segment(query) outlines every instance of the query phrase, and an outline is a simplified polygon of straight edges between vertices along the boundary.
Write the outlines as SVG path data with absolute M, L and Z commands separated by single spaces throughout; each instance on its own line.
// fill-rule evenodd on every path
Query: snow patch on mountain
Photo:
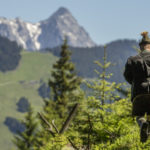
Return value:
M 27 23 L 27 28 L 29 32 L 29 34 L 36 48 L 36 49 L 40 49 L 41 47 L 40 46 L 40 42 L 39 44 L 38 38 L 41 33 L 40 23 L 35 24 Z
M 61 45 L 65 37 L 66 36 L 68 40 L 68 44 L 72 46 L 79 47 L 92 47 L 97 45 L 91 40 L 91 39 L 87 32 L 84 29 L 84 28 L 79 25 L 77 21 L 72 15 L 69 11 L 68 9 L 61 7 L 61 8 L 57 10 L 54 14 L 47 19 L 42 21 L 35 24 L 27 22 L 24 21 L 19 18 L 13 19 L 0 18 L 0 35 L 6 37 L 12 41 L 15 41 L 25 49 L 32 50 L 37 50 L 50 47 L 50 48 L 55 47 Z
M 39 23 L 35 24 L 29 23 L 30 22 L 25 22 L 18 18 L 9 20 L 4 18 L 0 18 L 0 35 L 6 37 L 12 41 L 15 41 L 25 49 L 33 50 L 34 49 L 40 49 L 40 43 L 38 41 L 38 37 L 41 33 L 41 29 L 39 27 Z

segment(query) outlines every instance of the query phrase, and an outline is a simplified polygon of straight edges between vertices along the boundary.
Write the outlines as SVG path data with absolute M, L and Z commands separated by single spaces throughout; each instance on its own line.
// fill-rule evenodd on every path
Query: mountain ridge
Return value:
M 107 61 L 109 61 L 113 64 L 112 65 L 108 70 L 109 73 L 113 73 L 113 75 L 110 80 L 112 81 L 119 82 L 123 82 L 125 81 L 123 75 L 124 67 L 128 57 L 131 56 L 133 56 L 137 54 L 137 52 L 134 47 L 137 47 L 138 49 L 138 42 L 135 40 L 123 39 L 119 39 L 121 40 L 116 40 L 106 44 Z M 76 69 L 78 73 L 78 75 L 84 78 L 95 78 L 98 76 L 97 75 L 94 70 L 96 69 L 102 72 L 102 68 L 99 67 L 93 62 L 98 60 L 99 61 L 102 63 L 103 63 L 104 51 L 104 46 L 102 45 L 100 46 L 98 46 L 90 48 L 86 48 L 70 47 L 68 48 L 70 49 L 72 53 L 72 57 L 71 58 L 74 64 L 76 64 Z M 48 49 L 46 50 L 50 52 L 52 53 L 56 56 L 59 57 L 61 48 L 59 47 L 54 47 L 56 48 Z
M 43 20 L 36 23 L 25 22 L 19 18 L 11 19 L 7 19 L 3 17 L 0 17 L 0 35 L 5 37 L 12 41 L 15 41 L 25 49 L 30 50 L 37 50 L 49 47 L 52 48 L 61 45 L 66 35 L 68 40 L 68 44 L 75 47 L 92 47 L 97 45 L 91 40 L 91 39 L 89 35 L 85 30 L 84 28 L 80 26 L 75 18 L 74 18 L 69 10 L 63 7 L 60 7 L 57 11 L 52 14 L 48 19 Z

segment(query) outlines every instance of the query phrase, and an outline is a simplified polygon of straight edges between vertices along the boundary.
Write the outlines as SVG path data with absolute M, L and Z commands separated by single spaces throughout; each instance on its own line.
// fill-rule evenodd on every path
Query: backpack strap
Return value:
M 141 52 L 139 55 L 143 61 L 144 62 L 144 66 L 146 70 L 146 74 L 147 78 L 150 78 L 150 66 L 148 66 L 148 63 L 147 65 L 145 58 L 147 58 L 143 56 Z
M 141 84 L 143 85 L 141 86 L 146 87 L 149 89 L 147 89 L 149 94 L 150 92 L 150 68 L 146 62 L 145 58 L 142 54 L 141 52 L 139 55 L 142 59 L 143 60 L 146 71 L 146 76 L 147 76 L 145 80 L 147 80 Z

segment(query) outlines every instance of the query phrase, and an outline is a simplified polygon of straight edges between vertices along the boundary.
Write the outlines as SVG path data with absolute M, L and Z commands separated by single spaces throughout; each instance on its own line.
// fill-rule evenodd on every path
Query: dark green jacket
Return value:
M 149 86 L 148 81 L 150 78 L 150 52 L 146 51 L 144 51 L 139 54 L 138 55 L 129 57 L 126 63 L 125 67 L 124 76 L 126 80 L 130 85 L 131 83 L 131 92 L 132 96 L 131 97 L 131 101 L 133 101 L 133 98 L 138 95 L 142 94 L 146 94 L 149 93 Z

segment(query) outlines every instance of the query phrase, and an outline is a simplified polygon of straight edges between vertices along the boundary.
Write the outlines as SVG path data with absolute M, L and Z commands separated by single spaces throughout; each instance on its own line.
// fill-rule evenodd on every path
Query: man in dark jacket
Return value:
M 141 53 L 135 56 L 133 56 L 129 57 L 126 63 L 125 67 L 124 76 L 126 80 L 130 85 L 131 83 L 131 101 L 133 105 L 132 115 L 137 117 L 136 118 L 137 122 L 141 129 L 140 134 L 141 142 L 146 142 L 146 141 L 148 137 L 148 131 L 149 121 L 148 121 L 144 118 L 145 112 L 149 117 L 150 113 L 150 39 L 148 36 L 148 32 L 145 32 L 141 33 L 142 36 L 143 37 L 139 44 L 141 52 Z

